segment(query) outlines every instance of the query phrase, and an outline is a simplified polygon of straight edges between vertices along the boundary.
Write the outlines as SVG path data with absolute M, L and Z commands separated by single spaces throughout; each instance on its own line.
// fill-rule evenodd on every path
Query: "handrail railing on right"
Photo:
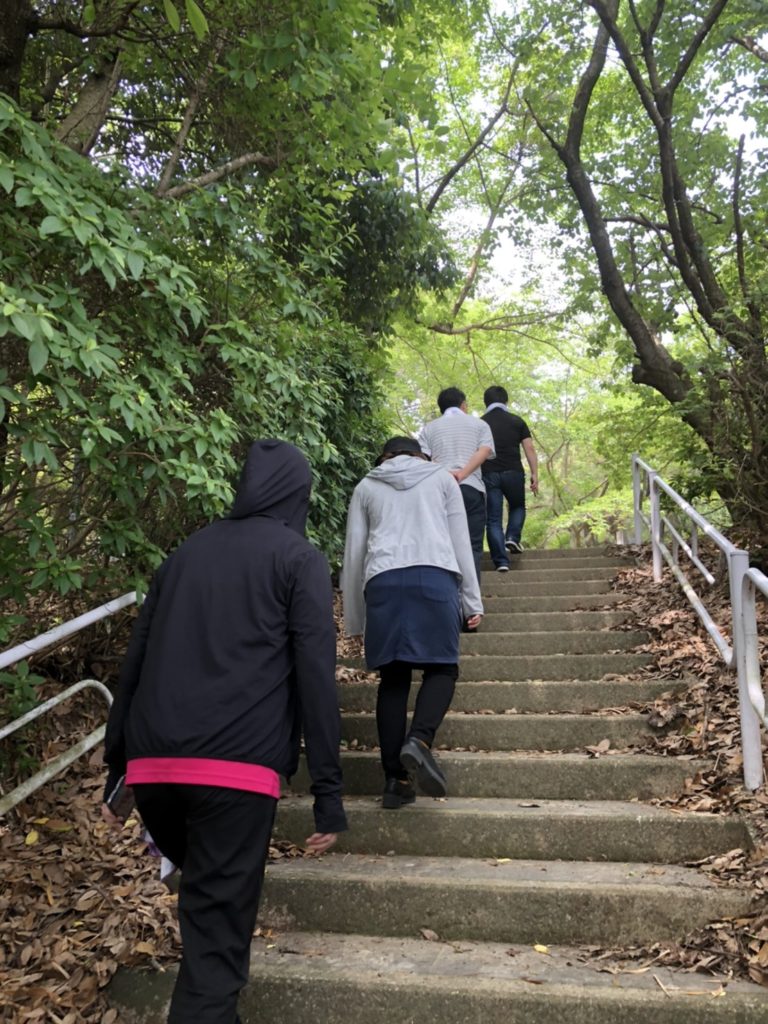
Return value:
M 763 767 L 761 725 L 768 727 L 760 669 L 755 606 L 756 588 L 768 597 L 768 579 L 757 570 L 749 568 L 749 553 L 733 544 L 660 477 L 658 473 L 635 454 L 632 461 L 635 543 L 642 544 L 644 525 L 648 529 L 651 541 L 654 580 L 661 581 L 663 562 L 667 564 L 696 611 L 727 667 L 735 669 L 739 691 L 744 783 L 747 789 L 756 790 L 763 782 Z M 679 564 L 681 550 L 710 586 L 716 579 L 699 558 L 698 543 L 700 534 L 705 535 L 722 551 L 727 563 L 732 617 L 732 636 L 729 643 Z M 678 528 L 661 509 L 660 492 L 665 493 L 689 521 L 690 541 L 686 540 Z M 672 537 L 672 552 L 665 542 L 665 531 Z M 643 508 L 644 497 L 649 497 L 650 507 L 647 514 Z

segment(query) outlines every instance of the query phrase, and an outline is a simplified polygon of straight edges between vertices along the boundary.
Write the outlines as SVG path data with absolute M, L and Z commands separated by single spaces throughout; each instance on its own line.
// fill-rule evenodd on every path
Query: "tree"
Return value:
M 567 186 L 582 217 L 604 295 L 631 343 L 632 380 L 660 393 L 704 442 L 711 458 L 710 480 L 728 504 L 735 525 L 749 538 L 765 541 L 764 509 L 768 500 L 768 379 L 765 348 L 766 248 L 764 213 L 768 184 L 762 137 L 766 112 L 759 96 L 767 81 L 766 69 L 748 41 L 767 5 L 749 2 L 647 3 L 589 0 L 598 20 L 596 28 L 581 5 L 565 4 L 544 13 L 539 4 L 529 5 L 521 32 L 504 22 L 504 46 L 510 50 L 528 42 L 532 56 L 518 94 L 563 169 Z M 574 238 L 581 240 L 558 183 L 557 167 L 541 152 L 530 173 L 557 196 L 547 206 Z M 745 129 L 734 139 L 733 119 L 745 125 L 755 117 L 757 133 L 748 146 Z M 550 61 L 555 47 L 562 56 Z
M 763 510 L 768 496 L 765 328 L 768 172 L 766 158 L 768 67 L 764 30 L 768 5 L 762 0 L 609 0 L 555 5 L 533 0 L 490 8 L 470 53 L 446 46 L 441 50 L 445 86 L 439 98 L 440 134 L 413 130 L 411 180 L 424 205 L 436 218 L 453 208 L 474 211 L 473 242 L 463 226 L 465 280 L 449 313 L 434 330 L 477 333 L 484 327 L 461 314 L 466 299 L 481 293 L 494 252 L 505 235 L 533 268 L 521 277 L 539 288 L 567 316 L 593 319 L 596 352 L 612 346 L 634 383 L 660 394 L 704 446 L 709 458 L 698 457 L 700 492 L 719 490 L 745 543 L 766 543 Z M 487 328 L 504 326 L 491 315 Z
M 423 58 L 431 32 L 445 31 L 442 4 L 434 0 L 412 15 L 409 4 L 288 0 L 260 5 L 210 0 L 197 18 L 192 0 L 184 3 L 189 22 L 175 21 L 166 3 L 43 1 L 37 10 L 18 0 L 0 25 L 0 83 L 17 101 L 0 100 L 0 336 L 5 350 L 0 378 L 0 509 L 7 609 L 24 611 L 31 594 L 88 592 L 89 604 L 142 580 L 177 539 L 227 508 L 238 461 L 251 437 L 270 433 L 294 441 L 306 451 L 315 470 L 313 535 L 336 561 L 348 496 L 386 430 L 379 390 L 382 333 L 419 283 L 440 275 L 444 257 L 436 235 L 401 194 L 396 159 L 407 137 L 392 121 L 395 108 L 423 113 L 433 105 L 430 73 Z M 366 195 L 399 212 L 404 274 L 380 276 L 375 248 L 361 236 Z M 372 318 L 355 309 L 366 281 L 376 281 L 377 305 Z

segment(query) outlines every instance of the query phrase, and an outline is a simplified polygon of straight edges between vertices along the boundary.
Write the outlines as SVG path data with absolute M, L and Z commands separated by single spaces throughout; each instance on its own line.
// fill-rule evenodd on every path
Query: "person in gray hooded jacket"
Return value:
M 459 641 L 463 617 L 470 628 L 477 628 L 483 613 L 464 506 L 459 486 L 448 470 L 429 461 L 414 438 L 396 436 L 387 441 L 374 469 L 356 486 L 349 509 L 342 580 L 346 634 L 353 636 L 364 634 L 367 666 L 380 671 L 376 713 L 385 783 L 382 806 L 393 809 L 414 801 L 413 777 L 425 794 L 440 797 L 447 793 L 446 779 L 430 750 L 437 731 L 451 703 L 458 673 Z M 406 734 L 408 697 L 414 668 L 424 669 L 410 729 Z

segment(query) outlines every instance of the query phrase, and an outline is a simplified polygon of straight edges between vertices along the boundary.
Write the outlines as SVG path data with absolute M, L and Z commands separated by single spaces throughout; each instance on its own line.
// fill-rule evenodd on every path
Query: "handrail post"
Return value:
M 649 479 L 650 514 L 651 526 L 653 577 L 655 582 L 661 582 L 662 576 L 661 529 L 660 499 L 656 482 L 658 475 L 656 471 L 652 471 L 648 474 Z
M 743 774 L 745 787 L 749 790 L 757 790 L 763 783 L 763 765 L 761 723 L 752 704 L 749 694 L 747 657 L 749 629 L 757 630 L 754 621 L 751 626 L 749 621 L 750 607 L 752 620 L 755 619 L 754 594 L 751 595 L 751 601 L 744 602 L 743 597 L 744 578 L 749 570 L 749 553 L 743 550 L 730 551 L 728 561 L 732 622 L 734 657 L 739 693 L 740 718 L 743 758 Z
M 634 542 L 636 546 L 642 544 L 642 528 L 643 524 L 641 512 L 642 488 L 642 481 L 641 470 L 638 464 L 638 455 L 634 452 L 632 459 L 633 504 L 634 522 Z

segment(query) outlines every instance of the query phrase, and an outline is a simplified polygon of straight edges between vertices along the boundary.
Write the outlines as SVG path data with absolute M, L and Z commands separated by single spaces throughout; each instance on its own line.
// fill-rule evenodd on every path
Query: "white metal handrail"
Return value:
M 747 692 L 751 706 L 760 718 L 764 727 L 768 728 L 768 716 L 766 712 L 766 701 L 762 683 L 758 638 L 756 608 L 757 592 L 768 598 L 768 577 L 756 568 L 750 568 L 744 576 L 742 583 L 742 615 L 744 646 L 744 666 Z
M 648 529 L 651 541 L 654 580 L 661 581 L 663 561 L 667 564 L 693 606 L 727 666 L 736 670 L 739 692 L 744 782 L 749 790 L 757 789 L 763 782 L 763 761 L 760 727 L 764 724 L 768 728 L 760 669 L 755 604 L 756 588 L 768 596 L 768 578 L 758 571 L 749 567 L 749 553 L 735 545 L 702 516 L 647 464 L 636 453 L 632 458 L 633 496 L 635 543 L 642 544 L 644 525 Z M 681 549 L 709 585 L 715 584 L 715 578 L 698 556 L 698 541 L 700 533 L 708 537 L 723 553 L 727 561 L 732 620 L 732 635 L 729 643 L 678 563 Z M 664 492 L 687 519 L 690 527 L 690 542 L 686 540 L 660 507 L 660 492 Z M 665 530 L 672 536 L 672 552 L 665 543 Z M 650 511 L 645 512 L 642 501 L 649 497 Z
M 5 668 L 47 648 L 75 634 L 84 628 L 111 615 L 135 603 L 137 599 L 136 591 L 125 594 L 60 625 L 53 628 L 29 641 L 25 641 L 0 653 L 0 669 Z
M 38 772 L 18 785 L 11 791 L 0 798 L 0 817 L 63 771 L 81 756 L 101 742 L 104 737 L 106 726 L 102 725 L 93 731 L 76 744 L 45 764 Z M 109 707 L 112 703 L 112 695 L 104 684 L 96 680 L 83 680 L 71 686 L 0 729 L 0 740 L 49 711 L 76 693 L 86 688 L 94 688 L 103 694 Z
M 131 591 L 29 640 L 0 653 L 0 669 L 13 665 L 77 633 L 88 626 L 109 616 L 136 602 L 137 594 Z M 0 798 L 0 817 L 68 767 L 85 753 L 96 746 L 103 740 L 106 726 L 102 725 L 71 747 L 46 764 L 36 773 Z M 9 735 L 38 718 L 77 693 L 87 688 L 95 689 L 104 696 L 109 708 L 112 702 L 112 695 L 106 686 L 98 680 L 88 679 L 74 684 L 55 696 L 41 703 L 25 714 L 0 728 L 0 742 Z

